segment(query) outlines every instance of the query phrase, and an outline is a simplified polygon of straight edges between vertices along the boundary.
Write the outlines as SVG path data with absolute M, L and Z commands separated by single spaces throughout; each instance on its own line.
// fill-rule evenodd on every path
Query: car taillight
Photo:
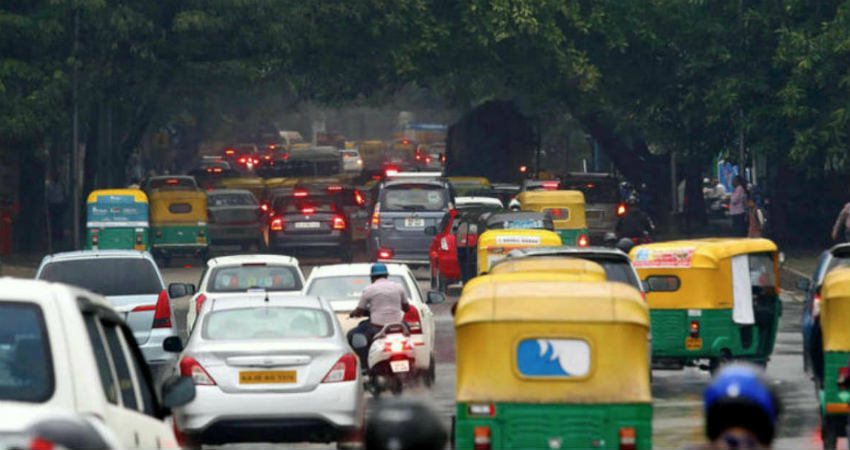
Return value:
M 560 188 L 560 182 L 558 181 L 544 181 L 542 184 L 542 188 L 548 190 L 556 190 Z
M 354 199 L 357 206 L 361 206 L 361 207 L 365 205 L 365 200 L 359 190 L 355 189 L 354 192 Z
M 403 321 L 407 324 L 411 334 L 422 334 L 422 330 L 421 321 L 419 313 L 417 309 L 411 305 L 408 311 L 404 315 Z
M 491 430 L 489 426 L 476 426 L 473 431 L 474 441 L 474 450 L 491 450 Z
M 254 165 L 258 165 L 260 161 L 258 158 L 253 158 L 253 163 Z
M 266 212 L 270 211 L 269 210 L 269 204 L 265 202 L 262 202 L 259 207 L 261 211 Z
M 283 219 L 279 217 L 276 217 L 271 220 L 270 225 L 270 229 L 273 231 L 282 231 L 283 229 Z
M 371 229 L 376 230 L 379 228 L 380 216 L 380 203 L 376 203 L 371 219 Z
M 248 160 L 248 159 L 244 157 L 239 157 L 241 158 L 238 158 L 237 162 L 241 164 L 246 164 Z
M 195 306 L 196 311 L 196 315 L 199 314 L 204 302 L 207 298 L 204 294 L 200 294 L 196 299 L 196 308 Z
M 525 165 L 521 165 L 519 168 L 519 172 L 522 173 L 526 173 L 527 171 L 527 166 Z
M 577 245 L 580 247 L 586 247 L 589 245 L 589 241 L 587 236 L 583 234 L 581 235 L 580 235 L 577 241 Z
M 170 302 L 167 290 L 164 290 L 160 292 L 155 309 L 155 313 L 153 321 L 153 328 L 168 328 L 172 327 Z
M 142 234 L 137 234 L 136 237 L 136 245 L 142 245 L 143 241 L 143 239 Z
M 234 149 L 226 149 L 224 153 L 226 157 L 227 156 L 234 156 L 235 154 L 236 153 Z
M 363 161 L 362 159 L 358 159 L 357 161 L 357 165 L 363 166 L 361 165 L 363 165 Z
M 292 196 L 296 198 L 303 198 L 307 197 L 310 193 L 306 190 L 304 189 L 297 189 L 293 191 Z
M 32 437 L 29 442 L 29 447 L 26 447 L 30 450 L 53 450 L 57 448 L 54 443 L 50 440 L 44 438 L 38 437 Z
M 305 215 L 310 215 L 315 213 L 315 208 L 311 207 L 304 207 L 301 212 Z
M 695 338 L 699 337 L 700 331 L 700 325 L 698 321 L 693 319 L 690 323 L 689 327 L 689 331 L 690 337 Z
M 816 294 L 813 298 L 812 305 L 812 315 L 814 319 L 819 318 L 820 313 L 821 309 L 821 298 L 820 294 Z
M 377 253 L 378 260 L 379 259 L 390 259 L 392 256 L 392 250 L 388 249 L 379 249 Z
M 344 230 L 346 227 L 345 219 L 341 216 L 337 215 L 333 217 L 333 229 L 336 230 Z
M 392 340 L 385 340 L 384 351 L 389 353 L 398 354 L 407 351 L 412 350 L 409 339 L 403 338 L 404 339 Z
M 98 233 L 97 235 L 98 230 L 94 229 L 96 230 L 92 230 L 92 235 L 91 239 L 92 243 L 92 246 L 98 246 L 99 238 Z
M 394 176 L 398 175 L 399 171 L 398 167 L 394 167 L 390 166 L 392 167 L 387 167 L 385 170 L 385 175 L 388 177 Z
M 625 204 L 620 204 L 617 209 L 616 215 L 621 217 L 625 215 L 627 211 L 626 206 Z
M 328 192 L 339 192 L 343 190 L 343 186 L 339 185 L 330 185 L 326 188 Z
M 631 427 L 621 427 L 619 431 L 619 450 L 636 450 L 636 432 L 635 428 Z
M 186 356 L 179 363 L 180 372 L 182 376 L 191 377 L 195 385 L 216 385 L 215 381 L 212 378 L 194 358 Z
M 449 250 L 449 246 L 446 237 L 442 237 L 440 240 L 440 246 L 441 250 L 446 251 L 447 251 Z
M 322 383 L 331 383 L 351 381 L 355 381 L 356 379 L 358 362 L 356 356 L 350 353 L 349 354 L 343 355 L 334 365 L 322 380 Z
M 496 412 L 494 404 L 470 404 L 468 408 L 468 414 L 471 416 L 485 416 L 494 417 Z

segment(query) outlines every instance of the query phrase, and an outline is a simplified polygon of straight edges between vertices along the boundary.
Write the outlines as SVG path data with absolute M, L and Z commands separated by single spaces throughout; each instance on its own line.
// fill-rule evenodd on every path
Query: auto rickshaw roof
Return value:
M 837 267 L 828 272 L 820 289 L 821 301 L 820 325 L 821 329 L 823 350 L 828 351 L 846 352 L 850 351 L 850 315 L 848 311 L 850 307 L 850 266 L 844 266 Z
M 235 188 L 243 186 L 248 186 L 255 187 L 259 185 L 265 186 L 266 180 L 260 177 L 234 177 L 232 178 L 226 178 L 219 181 L 218 185 L 229 188 Z
M 169 202 L 172 201 L 179 201 L 198 200 L 202 199 L 206 201 L 207 195 L 205 191 L 195 190 L 176 190 L 172 191 L 153 191 L 149 196 L 150 202 L 163 201 Z
M 636 268 L 665 267 L 665 268 L 714 267 L 721 261 L 737 255 L 756 253 L 776 252 L 778 249 L 775 243 L 767 239 L 735 238 L 707 238 L 703 239 L 684 240 L 661 242 L 637 246 L 631 250 L 630 256 Z M 667 258 L 671 255 L 676 257 Z
M 482 322 L 566 322 L 589 323 L 631 323 L 649 328 L 649 311 L 639 292 L 626 284 L 614 282 L 586 282 L 564 281 L 564 275 L 557 273 L 512 273 L 487 275 L 474 279 L 467 284 L 457 307 L 455 318 L 455 327 Z
M 575 190 L 536 190 L 534 191 L 525 191 L 518 194 L 517 199 L 522 205 L 535 204 L 554 205 L 559 204 L 568 205 L 585 204 L 585 196 L 581 191 Z
M 148 203 L 148 197 L 142 190 L 134 189 L 105 189 L 103 190 L 95 190 L 90 193 L 87 198 L 87 203 L 97 203 L 100 196 L 133 196 L 135 202 Z
M 447 178 L 450 183 L 477 183 L 483 185 L 490 185 L 489 179 L 485 177 L 469 176 L 451 176 Z
M 555 273 L 563 275 L 572 274 L 581 276 L 588 281 L 607 281 L 606 273 L 603 267 L 597 263 L 587 260 L 576 258 L 553 256 L 543 256 L 532 258 L 508 258 L 498 261 L 491 267 L 489 272 L 491 275 L 496 274 L 519 273 Z

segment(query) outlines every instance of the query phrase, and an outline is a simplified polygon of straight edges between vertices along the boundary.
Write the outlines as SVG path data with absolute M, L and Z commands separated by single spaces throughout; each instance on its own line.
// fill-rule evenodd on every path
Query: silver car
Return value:
M 361 425 L 364 411 L 363 390 L 356 356 L 349 347 L 329 303 L 322 298 L 258 292 L 245 294 L 245 299 L 216 302 L 215 295 L 204 302 L 197 322 L 179 364 L 180 375 L 194 378 L 197 396 L 191 403 L 174 411 L 177 428 L 186 442 L 193 446 L 239 442 L 338 442 Z
M 157 266 L 149 253 L 129 250 L 97 250 L 59 253 L 44 257 L 36 275 L 36 279 L 58 282 L 80 287 L 102 295 L 122 316 L 130 327 L 158 385 L 165 375 L 169 374 L 177 359 L 177 354 L 163 350 L 163 341 L 178 334 L 171 298 L 193 294 L 194 286 L 175 282 L 167 289 Z

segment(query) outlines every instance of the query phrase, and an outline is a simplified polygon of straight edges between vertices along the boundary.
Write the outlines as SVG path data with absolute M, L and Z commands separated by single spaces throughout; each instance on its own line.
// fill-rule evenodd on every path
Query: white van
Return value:
M 98 295 L 62 284 L 10 278 L 0 278 L 0 366 L 0 438 L 20 434 L 46 411 L 69 413 L 101 421 L 127 449 L 179 448 L 172 429 L 169 408 L 186 404 L 195 397 L 192 379 L 180 377 L 169 378 L 163 385 L 161 396 L 154 392 L 151 375 L 129 327 L 108 302 Z M 183 348 L 177 336 L 164 340 L 163 349 L 178 353 Z

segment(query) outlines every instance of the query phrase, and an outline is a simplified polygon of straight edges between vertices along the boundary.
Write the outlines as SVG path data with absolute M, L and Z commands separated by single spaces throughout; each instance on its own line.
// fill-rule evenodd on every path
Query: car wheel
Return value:
M 430 356 L 430 361 L 429 368 L 422 375 L 424 384 L 427 388 L 431 388 L 435 382 L 436 376 L 436 364 L 434 354 L 433 356 L 433 352 Z
M 438 282 L 437 277 L 438 270 L 436 266 L 436 264 L 431 264 L 430 269 L 430 288 L 431 290 L 435 290 Z

